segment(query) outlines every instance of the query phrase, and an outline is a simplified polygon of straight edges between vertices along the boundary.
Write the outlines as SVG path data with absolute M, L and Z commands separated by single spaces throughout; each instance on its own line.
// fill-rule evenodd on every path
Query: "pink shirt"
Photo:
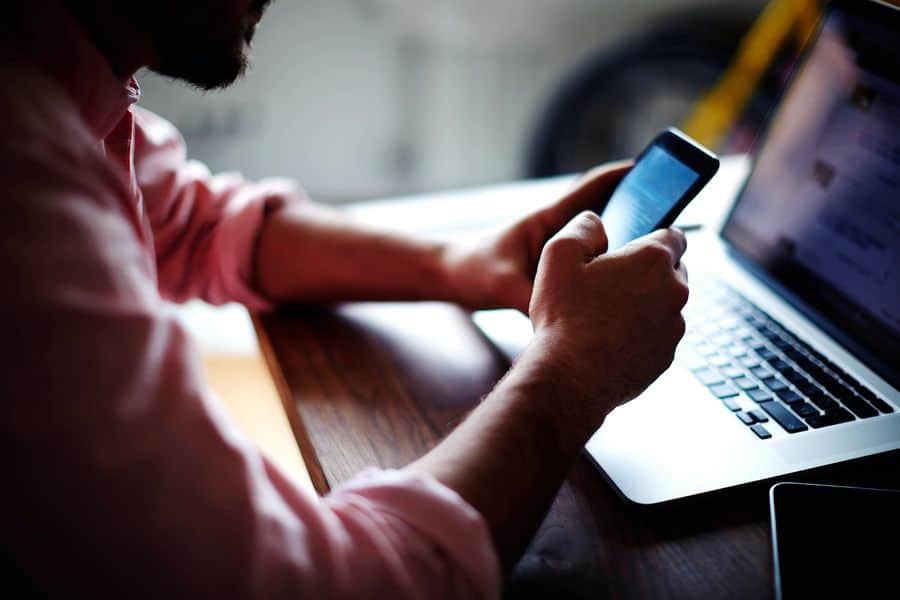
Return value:
M 68 13 L 54 0 L 29 0 L 6 24 L 0 66 L 0 278 L 0 330 L 5 349 L 0 374 L 5 415 L 0 436 L 6 484 L 3 491 L 4 547 L 19 569 L 44 585 L 71 593 L 83 588 L 103 595 L 227 597 L 496 597 L 500 587 L 500 568 L 483 518 L 456 494 L 430 478 L 373 469 L 321 499 L 300 491 L 235 429 L 204 382 L 194 349 L 182 328 L 161 310 L 162 299 L 203 298 L 215 304 L 235 300 L 257 309 L 268 304 L 251 286 L 254 240 L 266 214 L 302 194 L 287 181 L 247 182 L 237 175 L 211 176 L 203 166 L 186 161 L 184 146 L 176 130 L 161 118 L 132 106 L 139 96 L 135 81 L 120 82 Z

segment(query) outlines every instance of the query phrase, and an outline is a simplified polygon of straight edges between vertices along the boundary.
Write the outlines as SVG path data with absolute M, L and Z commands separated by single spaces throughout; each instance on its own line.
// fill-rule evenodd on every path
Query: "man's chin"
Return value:
M 214 57 L 195 54 L 189 59 L 183 54 L 176 60 L 163 62 L 160 66 L 152 70 L 164 76 L 182 80 L 205 91 L 210 91 L 225 88 L 231 85 L 245 73 L 248 67 L 248 61 L 242 47 L 241 53 L 232 53 L 228 60 L 223 59 L 224 54 Z

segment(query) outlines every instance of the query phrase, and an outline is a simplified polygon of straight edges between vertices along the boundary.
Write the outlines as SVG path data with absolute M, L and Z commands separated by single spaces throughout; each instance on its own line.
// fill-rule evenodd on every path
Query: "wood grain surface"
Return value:
M 357 304 L 328 308 L 296 307 L 262 317 L 261 324 L 270 345 L 269 357 L 280 370 L 287 404 L 295 406 L 292 424 L 316 490 L 324 492 L 369 466 L 399 467 L 424 454 L 455 426 L 509 368 L 504 358 L 484 339 L 462 310 L 441 303 Z M 623 501 L 584 455 L 578 459 L 532 543 L 508 580 L 505 595 L 516 598 L 771 598 L 773 594 L 767 482 L 708 495 L 654 509 L 632 506 Z M 803 480 L 900 487 L 900 452 L 789 478 Z

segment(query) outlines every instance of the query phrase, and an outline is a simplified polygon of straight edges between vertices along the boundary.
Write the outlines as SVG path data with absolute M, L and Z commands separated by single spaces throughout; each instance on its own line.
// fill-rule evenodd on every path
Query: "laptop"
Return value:
M 584 448 L 588 455 L 625 499 L 637 504 L 652 505 L 812 469 L 900 448 L 900 52 L 900 9 L 879 1 L 833 1 L 824 12 L 818 34 L 798 66 L 769 126 L 747 178 L 721 227 L 691 235 L 686 261 L 691 273 L 691 298 L 685 310 L 687 330 L 672 366 L 638 398 L 614 410 Z M 476 315 L 475 322 L 491 337 L 490 323 Z

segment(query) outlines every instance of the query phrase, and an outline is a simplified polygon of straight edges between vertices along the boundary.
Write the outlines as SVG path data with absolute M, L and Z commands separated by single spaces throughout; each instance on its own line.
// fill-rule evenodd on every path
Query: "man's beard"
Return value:
M 202 22 L 192 23 L 169 18 L 158 9 L 154 1 L 137 3 L 141 8 L 143 22 L 151 31 L 156 45 L 157 61 L 152 70 L 162 75 L 183 80 L 204 90 L 212 90 L 229 86 L 245 73 L 248 66 L 246 50 L 253 33 L 253 27 L 244 29 L 243 22 L 237 26 L 230 26 L 222 20 L 211 17 Z
M 153 70 L 162 75 L 183 80 L 204 90 L 212 90 L 228 87 L 246 72 L 248 64 L 241 36 L 239 45 L 233 44 L 231 48 L 225 47 L 220 49 L 211 45 L 205 47 L 200 39 L 188 44 L 180 44 L 171 39 L 164 50 L 160 48 L 159 61 Z

